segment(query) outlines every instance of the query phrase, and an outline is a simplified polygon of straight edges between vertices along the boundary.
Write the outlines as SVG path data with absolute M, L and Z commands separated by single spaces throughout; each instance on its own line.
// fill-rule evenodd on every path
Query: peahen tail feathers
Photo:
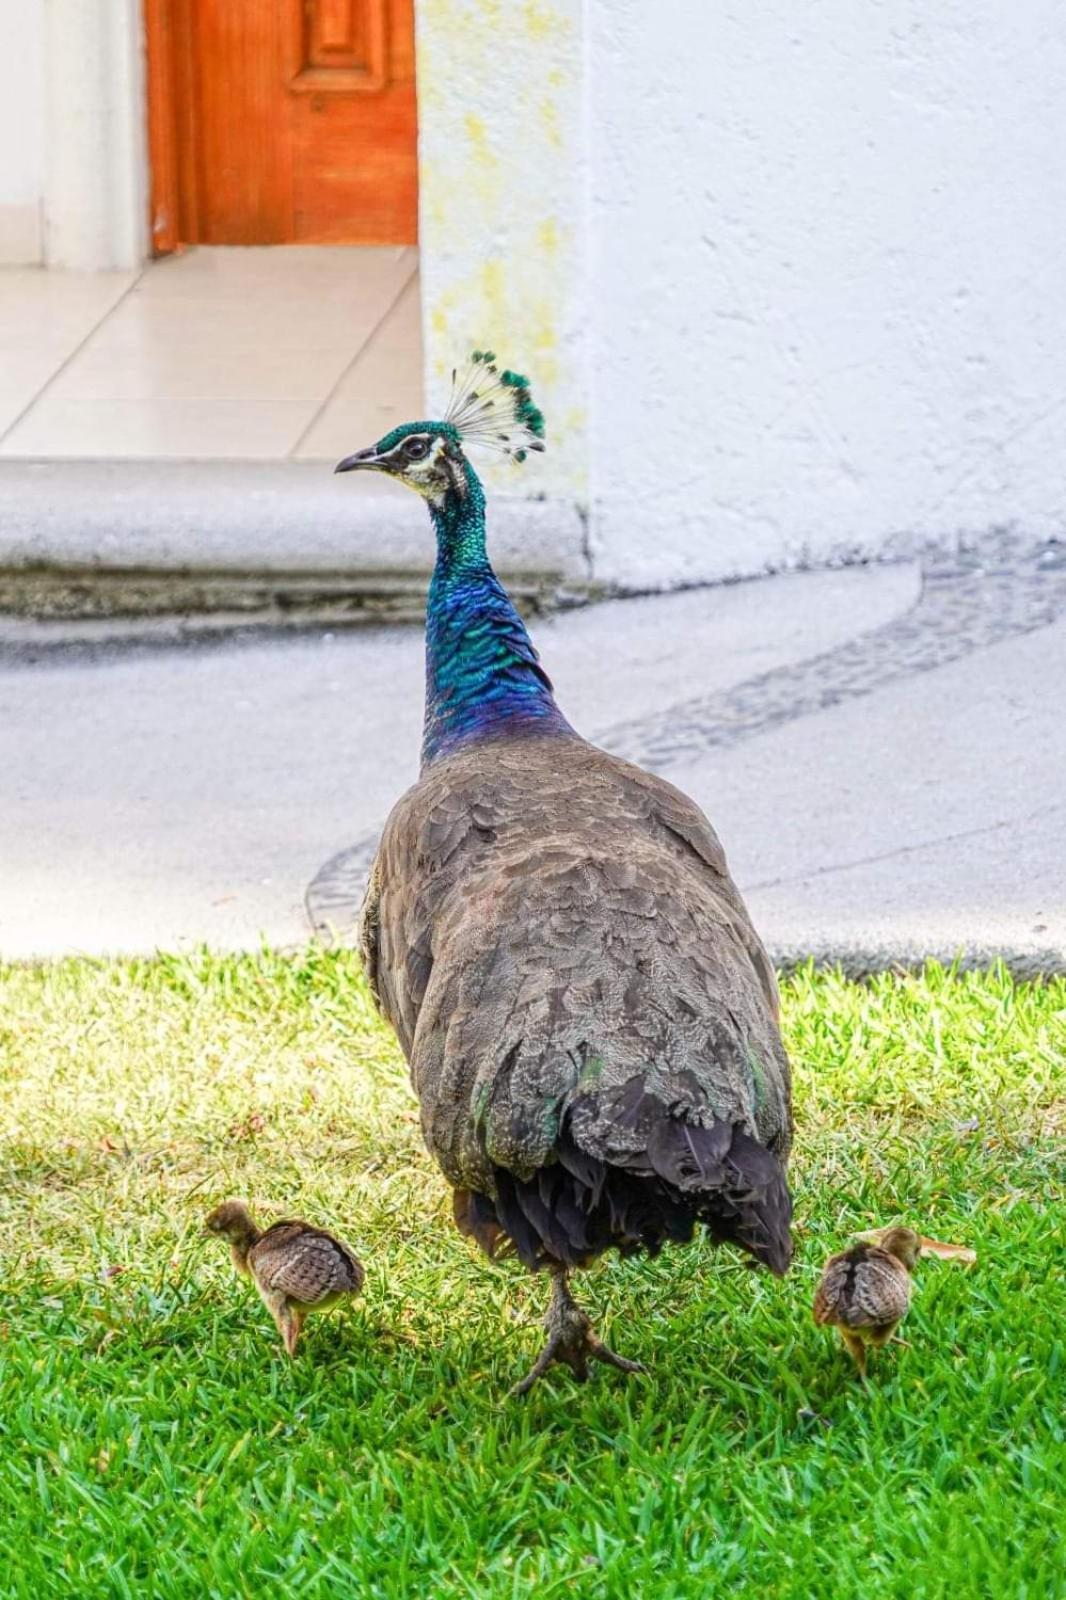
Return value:
M 792 1250 L 790 1227 L 792 1208 L 784 1170 L 776 1156 L 736 1125 L 719 1120 L 700 1126 L 671 1113 L 658 1101 L 655 1117 L 648 1116 L 643 1151 L 606 1158 L 591 1155 L 574 1140 L 574 1116 L 565 1119 L 554 1145 L 555 1160 L 524 1180 L 500 1167 L 494 1168 L 495 1196 L 464 1190 L 455 1192 L 456 1223 L 492 1256 L 512 1249 L 529 1268 L 582 1266 L 612 1247 L 624 1255 L 642 1251 L 655 1256 L 667 1241 L 688 1242 L 697 1224 L 704 1224 L 715 1239 L 734 1243 L 779 1276 L 788 1271 Z

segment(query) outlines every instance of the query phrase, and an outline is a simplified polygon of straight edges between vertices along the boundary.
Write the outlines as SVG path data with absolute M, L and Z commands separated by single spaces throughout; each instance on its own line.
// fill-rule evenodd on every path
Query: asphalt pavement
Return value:
M 716 826 L 760 932 L 779 961 L 814 955 L 862 971 L 932 955 L 981 962 L 1003 954 L 1019 972 L 1064 968 L 1066 947 L 1066 549 L 999 538 L 963 555 L 772 577 L 670 595 L 603 602 L 533 623 L 532 630 L 569 719 L 590 738 L 667 776 L 698 799 Z M 9 628 L 0 640 L 0 956 L 11 959 L 63 955 L 300 942 L 318 930 L 346 937 L 376 835 L 392 802 L 416 775 L 422 696 L 422 630 L 403 626 L 232 638 L 102 640 L 97 646 L 35 648 L 42 630 Z

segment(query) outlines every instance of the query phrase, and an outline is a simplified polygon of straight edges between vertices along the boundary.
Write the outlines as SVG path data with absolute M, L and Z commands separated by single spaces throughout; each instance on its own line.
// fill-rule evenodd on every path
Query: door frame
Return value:
M 185 0 L 143 0 L 149 217 L 148 222 L 150 252 L 154 257 L 174 252 L 195 233 L 196 192 L 183 169 L 182 150 L 195 150 L 195 106 L 184 88 L 191 79 L 188 51 L 190 43 Z
M 142 0 L 100 0 L 95 5 L 54 0 L 45 7 L 43 110 L 47 159 L 42 191 L 44 266 L 77 271 L 138 270 L 148 250 L 146 201 L 148 176 L 144 81 Z M 76 108 L 78 138 L 72 136 L 72 106 Z

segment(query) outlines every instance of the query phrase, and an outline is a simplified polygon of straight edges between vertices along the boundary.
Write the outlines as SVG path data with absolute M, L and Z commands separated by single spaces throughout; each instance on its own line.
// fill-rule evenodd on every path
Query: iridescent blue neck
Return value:
M 422 759 L 423 768 L 469 741 L 539 732 L 573 733 L 555 702 L 552 687 L 518 613 L 491 568 L 485 548 L 485 499 L 481 482 L 469 464 L 464 462 L 465 489 L 451 489 L 443 501 L 429 505 L 437 536 L 437 559 L 427 602 L 426 694 Z

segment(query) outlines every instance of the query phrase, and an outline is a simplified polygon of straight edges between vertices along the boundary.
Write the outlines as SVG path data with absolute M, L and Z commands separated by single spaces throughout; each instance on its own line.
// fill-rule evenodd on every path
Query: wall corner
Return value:
M 575 569 L 583 563 L 582 509 L 588 501 L 589 460 L 587 272 L 585 7 L 581 0 L 536 0 L 510 9 L 484 0 L 416 0 L 420 158 L 420 240 L 426 391 L 431 410 L 446 400 L 452 367 L 473 348 L 493 347 L 507 363 L 527 371 L 547 421 L 548 452 L 518 472 L 510 464 L 491 465 L 484 474 L 490 487 L 567 506 L 575 533 Z

